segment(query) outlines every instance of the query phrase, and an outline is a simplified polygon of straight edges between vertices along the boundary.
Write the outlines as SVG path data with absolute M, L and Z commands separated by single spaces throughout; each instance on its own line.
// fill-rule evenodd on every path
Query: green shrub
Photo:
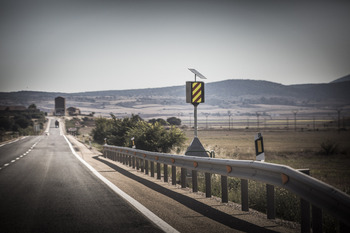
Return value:
M 160 123 L 156 122 L 153 124 L 143 121 L 138 115 L 134 115 L 130 118 L 117 119 L 114 115 L 111 115 L 113 119 L 99 118 L 95 120 L 95 127 L 92 131 L 93 139 L 100 144 L 104 143 L 104 139 L 107 138 L 107 144 L 111 145 L 131 147 L 132 143 L 131 138 L 134 138 L 135 145 L 139 149 L 157 152 L 163 152 L 167 153 L 174 147 L 182 145 L 186 139 L 182 131 L 174 127 L 167 130 Z
M 135 144 L 138 149 L 157 152 L 161 152 L 168 153 L 173 147 L 177 146 L 181 146 L 185 141 L 185 137 L 181 130 L 174 127 L 170 128 L 169 130 L 165 130 L 162 125 L 157 122 L 155 124 L 151 124 L 144 121 L 140 121 L 132 128 L 126 134 L 127 138 L 135 138 Z

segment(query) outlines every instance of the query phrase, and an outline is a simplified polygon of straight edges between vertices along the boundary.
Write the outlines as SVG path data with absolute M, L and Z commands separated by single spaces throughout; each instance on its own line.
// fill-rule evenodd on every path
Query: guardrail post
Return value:
M 139 170 L 139 158 L 136 158 L 136 170 Z
M 339 232 L 342 233 L 346 233 L 350 232 L 350 226 L 345 224 L 344 222 L 340 221 L 339 222 Z
M 222 203 L 228 203 L 228 189 L 227 176 L 223 176 L 222 174 L 221 179 L 221 183 L 222 199 Z
M 167 164 L 163 164 L 164 174 L 164 182 L 168 182 L 168 165 Z
M 181 188 L 186 188 L 186 177 L 187 169 L 185 168 L 181 168 Z
M 205 173 L 205 177 L 206 189 L 206 197 L 209 198 L 211 197 L 211 174 L 209 173 Z
M 269 184 L 266 184 L 267 202 L 267 218 L 270 219 L 275 219 L 275 205 L 274 190 L 274 186 Z
M 161 179 L 161 164 L 157 162 L 157 179 Z
M 154 162 L 152 161 L 150 161 L 151 167 L 151 177 L 154 177 Z
M 129 167 L 132 167 L 132 158 L 135 156 L 130 155 L 129 158 Z
M 148 175 L 149 174 L 148 161 L 147 159 L 144 160 L 145 166 L 145 174 Z
M 144 159 L 140 159 L 141 172 L 144 172 Z
M 310 203 L 307 201 L 301 198 L 300 200 L 301 216 L 301 232 L 304 233 L 310 233 L 310 227 L 311 223 L 310 218 Z M 308 169 L 299 169 L 299 171 L 308 175 L 310 174 L 310 170 Z
M 126 155 L 124 153 L 122 156 L 122 162 L 124 166 L 126 162 L 125 163 L 126 158 L 125 160 Z
M 242 211 L 249 211 L 248 198 L 248 180 L 244 179 L 241 179 L 241 199 Z
M 312 225 L 313 233 L 322 233 L 322 209 L 319 208 L 313 205 L 312 206 Z
M 172 185 L 176 185 L 176 166 L 172 166 Z
M 136 162 L 136 158 L 137 157 L 133 156 L 132 161 L 132 166 L 134 170 L 136 165 L 135 162 Z
M 197 172 L 196 170 L 192 170 L 192 191 L 194 192 L 198 192 L 198 177 Z

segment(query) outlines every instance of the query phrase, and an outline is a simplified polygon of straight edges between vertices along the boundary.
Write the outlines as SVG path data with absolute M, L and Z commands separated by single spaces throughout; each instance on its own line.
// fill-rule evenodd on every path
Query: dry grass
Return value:
M 312 176 L 350 194 L 350 137 L 350 132 L 346 131 L 339 132 L 335 131 L 311 131 L 305 132 L 283 131 L 268 131 L 263 132 L 266 162 L 281 164 L 289 166 L 296 169 L 309 168 Z M 208 150 L 214 150 L 217 158 L 241 159 L 248 160 L 254 160 L 255 158 L 254 131 L 238 130 L 225 131 L 223 130 L 209 130 L 207 131 L 199 131 L 198 136 L 204 147 Z M 338 145 L 338 153 L 331 155 L 326 155 L 321 146 L 321 142 L 330 141 Z M 184 132 L 188 138 L 185 144 L 188 146 L 193 138 L 193 131 L 189 130 Z

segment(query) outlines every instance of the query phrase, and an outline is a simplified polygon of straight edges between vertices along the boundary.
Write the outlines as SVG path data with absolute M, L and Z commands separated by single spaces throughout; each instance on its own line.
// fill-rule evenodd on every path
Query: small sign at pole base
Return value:
M 255 143 L 256 155 L 256 159 L 257 161 L 261 161 L 264 162 L 265 158 L 264 150 L 263 139 L 263 138 L 260 132 L 255 136 Z

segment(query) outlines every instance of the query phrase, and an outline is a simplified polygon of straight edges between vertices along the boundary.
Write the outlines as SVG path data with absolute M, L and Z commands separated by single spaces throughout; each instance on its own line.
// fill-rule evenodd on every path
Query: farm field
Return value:
M 304 132 L 296 131 L 261 131 L 264 139 L 265 157 L 265 162 L 281 164 L 289 166 L 296 169 L 309 168 L 312 176 L 345 192 L 350 194 L 350 131 L 344 131 L 340 132 L 333 130 L 327 131 L 310 131 Z M 210 151 L 214 149 L 216 158 L 238 159 L 251 160 L 255 160 L 255 152 L 254 137 L 257 132 L 252 130 L 236 129 L 229 130 L 202 130 L 198 131 L 198 137 L 206 150 Z M 185 152 L 186 148 L 191 142 L 193 138 L 193 130 L 184 130 L 187 137 L 186 145 L 181 153 Z M 322 142 L 326 146 L 333 146 L 337 148 L 333 153 L 327 155 L 325 150 L 321 146 Z
M 311 131 L 294 131 L 294 129 L 284 130 L 278 129 L 260 129 L 264 139 L 265 157 L 265 162 L 281 164 L 297 169 L 309 168 L 312 176 L 350 194 L 350 131 L 343 130 L 339 132 L 335 128 L 327 130 Z M 198 132 L 198 137 L 207 151 L 214 151 L 216 158 L 255 160 L 255 151 L 254 138 L 257 132 L 257 129 L 234 128 L 230 130 L 226 129 L 210 129 L 200 128 Z M 173 153 L 180 154 L 185 154 L 187 148 L 193 139 L 194 131 L 186 126 L 183 131 L 187 139 L 182 148 L 175 148 Z M 88 140 L 93 126 L 80 127 L 78 137 L 83 141 Z M 322 142 L 326 146 L 333 146 L 337 149 L 331 154 L 327 155 L 325 150 L 321 146 Z

